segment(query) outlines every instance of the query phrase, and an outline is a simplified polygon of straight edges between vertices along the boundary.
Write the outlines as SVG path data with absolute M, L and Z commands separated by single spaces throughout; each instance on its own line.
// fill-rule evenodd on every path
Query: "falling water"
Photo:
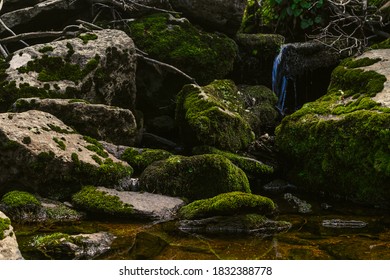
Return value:
M 277 96 L 278 97 L 278 101 L 276 106 L 279 111 L 283 114 L 284 112 L 285 103 L 287 90 L 288 80 L 285 74 L 287 69 L 285 69 L 287 65 L 284 64 L 282 60 L 284 59 L 284 49 L 285 51 L 287 45 L 283 45 L 279 53 L 275 59 L 274 61 L 272 73 L 272 89 Z

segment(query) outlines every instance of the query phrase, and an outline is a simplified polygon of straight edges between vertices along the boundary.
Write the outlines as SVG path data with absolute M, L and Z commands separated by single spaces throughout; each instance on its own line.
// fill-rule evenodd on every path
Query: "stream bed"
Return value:
M 323 259 L 340 259 L 369 260 L 390 259 L 390 217 L 388 210 L 371 208 L 342 201 L 325 201 L 299 195 L 301 200 L 310 202 L 309 207 L 302 210 L 291 199 L 292 195 L 280 194 L 274 194 L 271 198 L 277 203 L 279 212 L 274 219 L 291 222 L 292 226 L 288 231 L 271 236 L 229 235 L 207 235 L 186 233 L 178 230 L 175 221 L 159 223 L 92 220 L 60 224 L 13 224 L 22 255 L 26 259 L 42 259 L 46 258 L 31 245 L 35 237 L 56 232 L 61 232 L 70 234 L 91 233 L 102 231 L 108 232 L 116 236 L 110 250 L 96 258 L 99 259 L 114 260 L 135 259 L 128 251 L 133 245 L 138 232 L 147 232 L 160 237 L 168 243 L 165 247 L 152 254 L 150 258 L 154 259 L 193 260 L 209 260 L 222 259 L 226 260 L 289 259 L 300 260 Z M 156 246 L 151 241 L 150 246 Z

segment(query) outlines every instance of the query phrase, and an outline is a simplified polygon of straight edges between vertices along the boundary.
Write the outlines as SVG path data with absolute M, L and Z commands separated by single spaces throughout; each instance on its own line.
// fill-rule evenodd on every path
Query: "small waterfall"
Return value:
M 278 101 L 276 106 L 278 110 L 279 110 L 281 114 L 284 114 L 284 110 L 286 97 L 287 92 L 288 78 L 286 77 L 287 67 L 286 63 L 284 63 L 284 50 L 286 49 L 286 45 L 283 45 L 279 53 L 275 59 L 274 61 L 272 73 L 272 89 L 277 96 L 278 97 Z

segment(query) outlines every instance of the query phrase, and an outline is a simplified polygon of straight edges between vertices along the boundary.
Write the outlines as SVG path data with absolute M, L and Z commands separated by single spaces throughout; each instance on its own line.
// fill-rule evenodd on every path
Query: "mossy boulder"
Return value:
M 82 98 L 94 103 L 120 106 L 124 108 L 134 108 L 135 96 L 135 80 L 136 60 L 134 42 L 121 30 L 101 30 L 94 33 L 81 35 L 77 38 L 62 40 L 45 44 L 40 44 L 25 48 L 12 55 L 7 63 L 1 61 L 0 80 L 0 111 L 5 111 L 19 98 L 27 97 L 56 98 Z
M 13 230 L 10 219 L 4 213 L 0 211 L 0 260 L 19 260 L 23 259 L 16 239 L 16 236 Z
M 191 220 L 216 216 L 229 216 L 239 214 L 246 214 L 250 213 L 264 215 L 271 214 L 276 208 L 276 206 L 272 200 L 266 197 L 249 193 L 237 192 L 231 192 L 227 193 L 223 193 L 211 198 L 195 201 L 181 208 L 178 215 L 183 219 L 189 219 Z
M 243 170 L 246 174 L 248 178 L 259 178 L 268 179 L 272 176 L 274 172 L 274 168 L 259 161 L 255 159 L 243 156 L 238 155 L 230 152 L 222 151 L 213 147 L 207 146 L 198 146 L 193 148 L 192 152 L 197 155 L 204 154 L 218 154 L 224 156 L 237 166 Z
M 7 214 L 14 221 L 22 221 L 22 216 L 28 215 L 33 215 L 37 214 L 41 209 L 41 204 L 35 196 L 27 192 L 21 191 L 12 191 L 5 194 L 0 201 L 0 210 Z
M 122 202 L 117 196 L 111 195 L 93 186 L 85 186 L 78 192 L 72 196 L 72 203 L 78 208 L 92 214 L 111 216 L 124 217 L 130 216 L 134 213 L 132 205 Z
M 276 131 L 276 143 L 280 152 L 280 161 L 284 166 L 287 177 L 297 186 L 309 191 L 340 195 L 347 198 L 372 205 L 389 206 L 390 192 L 389 184 L 390 178 L 390 89 L 389 85 L 390 73 L 390 66 L 386 58 L 390 55 L 389 50 L 377 50 L 368 52 L 357 58 L 344 60 L 333 72 L 330 86 L 327 94 L 314 102 L 306 104 L 298 111 L 284 119 Z
M 159 149 L 139 148 L 130 147 L 125 150 L 121 156 L 121 159 L 125 161 L 131 165 L 134 169 L 135 173 L 140 174 L 145 168 L 151 164 L 156 161 L 163 160 L 169 158 L 173 154 L 164 150 Z
M 128 145 L 134 145 L 138 131 L 135 117 L 131 110 L 102 104 L 91 104 L 86 101 L 78 99 L 57 99 L 21 98 L 16 101 L 12 107 L 12 111 L 17 112 L 22 112 L 30 110 L 37 110 L 47 112 L 55 116 L 61 120 L 67 125 L 72 127 L 80 133 L 94 138 L 98 140 L 103 140 L 117 144 Z
M 57 198 L 64 198 L 79 190 L 82 185 L 89 184 L 112 186 L 118 184 L 122 179 L 132 175 L 133 169 L 125 162 L 119 160 L 108 154 L 97 140 L 80 135 L 52 115 L 39 111 L 30 110 L 22 113 L 8 113 L 0 114 L 0 167 L 2 171 L 0 175 L 0 193 L 4 193 L 18 186 L 18 190 L 29 190 L 40 194 L 45 197 Z
M 192 201 L 193 200 L 212 197 L 221 193 L 234 191 L 251 192 L 248 180 L 244 172 L 223 156 L 207 154 L 188 157 L 180 156 L 173 156 L 165 160 L 158 161 L 148 166 L 140 176 L 140 188 L 145 191 L 155 193 L 159 193 L 172 196 L 184 197 Z
M 201 87 L 193 85 L 186 85 L 178 95 L 176 111 L 176 119 L 183 142 L 188 146 L 204 145 L 208 145 L 225 150 L 234 152 L 248 146 L 254 139 L 255 135 L 250 126 L 243 116 L 244 106 L 240 97 L 240 93 L 233 81 L 227 80 L 216 80 L 207 86 Z
M 198 83 L 205 84 L 210 82 L 215 79 L 220 79 L 225 77 L 233 68 L 234 61 L 237 55 L 237 47 L 234 41 L 226 36 L 221 34 L 204 33 L 196 28 L 187 20 L 183 18 L 176 18 L 168 14 L 156 14 L 137 19 L 129 24 L 130 34 L 138 48 L 142 49 L 152 57 L 175 66 L 196 79 Z

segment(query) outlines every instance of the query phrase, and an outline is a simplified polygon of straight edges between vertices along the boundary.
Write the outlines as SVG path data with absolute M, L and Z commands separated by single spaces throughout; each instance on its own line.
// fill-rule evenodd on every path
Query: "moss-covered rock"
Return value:
M 230 152 L 222 151 L 212 147 L 208 146 L 198 146 L 193 148 L 192 152 L 197 155 L 204 154 L 218 154 L 223 156 L 229 159 L 233 163 L 244 171 L 249 178 L 269 178 L 274 172 L 274 168 L 259 161 L 255 159 L 238 155 Z
M 210 82 L 215 79 L 220 79 L 226 76 L 233 68 L 233 64 L 237 54 L 237 47 L 234 41 L 224 35 L 218 34 L 205 33 L 197 29 L 185 19 L 179 19 L 167 14 L 157 14 L 138 19 L 129 24 L 131 37 L 133 38 L 136 45 L 152 57 L 175 66 L 194 78 L 200 83 L 204 84 Z
M 179 214 L 182 219 L 197 219 L 215 216 L 228 216 L 238 214 L 242 214 L 253 213 L 263 215 L 271 214 L 276 208 L 274 202 L 270 199 L 266 197 L 249 193 L 237 192 L 230 192 L 228 193 L 223 193 L 211 198 L 195 201 L 181 208 Z
M 5 236 L 4 233 L 7 229 L 8 230 L 11 224 L 10 219 L 6 218 L 0 218 L 0 240 L 4 239 Z
M 306 104 L 298 111 L 284 119 L 276 132 L 276 143 L 280 151 L 280 159 L 290 180 L 298 186 L 310 191 L 323 191 L 330 194 L 337 194 L 357 201 L 376 205 L 389 206 L 390 192 L 389 186 L 390 174 L 390 120 L 389 85 L 386 81 L 390 76 L 386 62 L 382 59 L 379 63 L 377 57 L 383 58 L 389 55 L 386 49 L 366 53 L 361 57 L 353 60 L 349 59 L 343 62 L 333 71 L 331 84 L 326 95 L 314 102 Z
M 206 154 L 188 157 L 180 156 L 173 156 L 165 160 L 155 162 L 145 169 L 140 178 L 140 188 L 145 191 L 173 196 L 184 197 L 193 200 L 212 197 L 221 193 L 236 191 L 240 191 L 250 193 L 250 189 L 248 180 L 244 172 L 233 164 L 223 156 Z
M 214 146 L 223 150 L 234 151 L 242 149 L 248 146 L 250 142 L 254 140 L 254 133 L 249 124 L 240 113 L 244 111 L 244 106 L 242 101 L 239 96 L 240 94 L 233 81 L 228 80 L 217 80 L 204 87 L 198 87 L 194 85 L 186 85 L 178 95 L 176 111 L 176 120 L 178 124 L 183 142 L 189 146 L 202 145 L 207 145 Z
M 72 196 L 72 201 L 77 208 L 84 210 L 89 213 L 104 215 L 116 216 L 122 217 L 131 216 L 133 213 L 133 208 L 131 205 L 123 203 L 117 196 L 110 195 L 104 192 L 99 190 L 95 187 L 91 186 L 85 186 L 77 193 Z
M 145 168 L 151 164 L 156 161 L 163 160 L 169 158 L 173 154 L 164 150 L 159 149 L 137 148 L 130 147 L 125 150 L 121 157 L 121 159 L 125 161 L 131 165 L 134 169 L 135 173 L 140 174 Z

